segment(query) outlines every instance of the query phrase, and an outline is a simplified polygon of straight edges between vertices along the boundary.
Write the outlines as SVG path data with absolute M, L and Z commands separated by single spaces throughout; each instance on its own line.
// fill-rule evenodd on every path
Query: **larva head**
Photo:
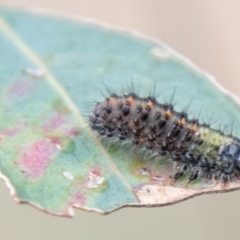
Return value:
M 227 162 L 232 162 L 238 166 L 239 168 L 240 166 L 240 142 L 238 141 L 233 141 L 232 143 L 226 144 L 222 144 L 219 149 L 219 153 L 218 151 L 220 157 Z

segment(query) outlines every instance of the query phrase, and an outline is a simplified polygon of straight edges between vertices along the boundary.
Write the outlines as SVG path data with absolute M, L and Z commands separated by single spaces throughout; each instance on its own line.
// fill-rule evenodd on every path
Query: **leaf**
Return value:
M 170 168 L 157 162 L 148 168 L 149 165 L 138 152 L 123 148 L 117 145 L 105 146 L 90 129 L 88 122 L 88 116 L 96 102 L 103 102 L 102 92 L 106 91 L 104 85 L 118 93 L 133 83 L 138 95 L 145 94 L 155 87 L 155 93 L 160 92 L 159 103 L 169 100 L 174 93 L 174 108 L 179 111 L 191 104 L 188 111 L 191 117 L 200 115 L 201 122 L 216 121 L 211 125 L 216 128 L 238 122 L 240 114 L 239 107 L 239 100 L 230 96 L 228 92 L 218 85 L 213 78 L 200 70 L 193 64 L 162 43 L 148 39 L 138 34 L 118 30 L 98 23 L 84 20 L 64 18 L 31 12 L 1 8 L 0 13 L 0 79 L 1 99 L 0 110 L 1 114 L 0 129 L 0 166 L 2 177 L 10 188 L 13 198 L 19 202 L 26 202 L 52 214 L 67 216 L 73 216 L 72 207 L 103 213 L 107 213 L 125 206 L 160 206 L 175 203 L 199 194 L 235 190 L 239 188 L 239 183 L 232 182 L 225 189 L 219 184 L 213 186 L 207 185 L 202 181 L 197 181 L 186 187 L 186 179 L 171 185 L 169 180 Z M 233 126 L 237 136 L 239 136 L 239 126 Z

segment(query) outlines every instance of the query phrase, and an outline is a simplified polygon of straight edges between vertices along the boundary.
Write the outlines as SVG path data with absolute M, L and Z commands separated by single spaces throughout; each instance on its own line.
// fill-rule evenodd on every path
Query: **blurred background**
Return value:
M 202 69 L 215 76 L 220 83 L 226 88 L 240 97 L 240 48 L 240 1 L 236 0 L 180 0 L 123 0 L 119 1 L 109 0 L 23 0 L 0 0 L 0 4 L 4 5 L 24 8 L 29 6 L 52 10 L 57 10 L 68 13 L 95 18 L 114 25 L 136 30 L 149 36 L 159 39 L 190 59 Z M 11 200 L 8 189 L 1 182 L 0 187 L 0 225 L 0 240 L 43 240 L 54 239 L 59 240 L 74 239 L 90 240 L 94 239 L 135 240 L 175 239 L 180 240 L 184 239 L 205 240 L 215 239 L 222 240 L 229 239 L 234 240 L 239 238 L 239 231 L 240 201 L 240 192 L 235 192 L 224 194 L 216 194 L 200 196 L 184 202 L 167 207 L 150 209 L 128 208 L 123 209 L 106 216 L 102 216 L 96 213 L 89 213 L 75 209 L 75 219 L 58 218 L 41 212 L 27 205 L 18 205 Z

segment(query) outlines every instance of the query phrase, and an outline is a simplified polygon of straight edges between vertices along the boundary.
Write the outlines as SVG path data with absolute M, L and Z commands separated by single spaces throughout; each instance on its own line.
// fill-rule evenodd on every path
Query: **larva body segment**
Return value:
M 171 104 L 161 104 L 156 101 L 154 97 L 141 98 L 133 93 L 130 94 L 122 96 L 112 95 L 103 102 L 97 104 L 93 110 L 89 119 L 91 128 L 106 138 L 117 138 L 121 141 L 127 140 L 131 140 L 132 144 L 147 148 L 161 156 L 167 155 L 174 161 L 178 162 L 180 165 L 179 171 L 172 177 L 176 180 L 185 174 L 189 175 L 189 182 L 198 179 L 213 179 L 220 180 L 224 183 L 235 180 L 240 178 L 240 140 L 230 135 L 226 135 L 221 131 L 212 129 L 208 124 L 199 124 L 198 120 L 189 120 L 186 113 L 182 112 L 176 112 Z

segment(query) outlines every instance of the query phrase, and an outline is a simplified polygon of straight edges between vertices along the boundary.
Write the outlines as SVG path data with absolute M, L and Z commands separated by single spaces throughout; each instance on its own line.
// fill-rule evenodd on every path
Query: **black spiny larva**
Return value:
M 133 93 L 127 95 L 121 96 L 113 94 L 103 102 L 97 104 L 93 110 L 89 119 L 90 123 L 92 129 L 101 135 L 110 138 L 114 137 L 122 141 L 130 139 L 133 145 L 144 146 L 148 149 L 157 153 L 161 156 L 167 155 L 174 161 L 178 162 L 180 165 L 179 171 L 173 176 L 174 181 L 182 176 L 188 174 L 189 176 L 189 182 L 199 179 L 212 179 L 221 180 L 223 184 L 240 178 L 240 140 L 232 135 L 226 135 L 221 131 L 212 129 L 208 124 L 200 124 L 197 119 L 188 119 L 186 112 L 176 112 L 171 104 L 159 104 L 154 97 L 142 98 Z

